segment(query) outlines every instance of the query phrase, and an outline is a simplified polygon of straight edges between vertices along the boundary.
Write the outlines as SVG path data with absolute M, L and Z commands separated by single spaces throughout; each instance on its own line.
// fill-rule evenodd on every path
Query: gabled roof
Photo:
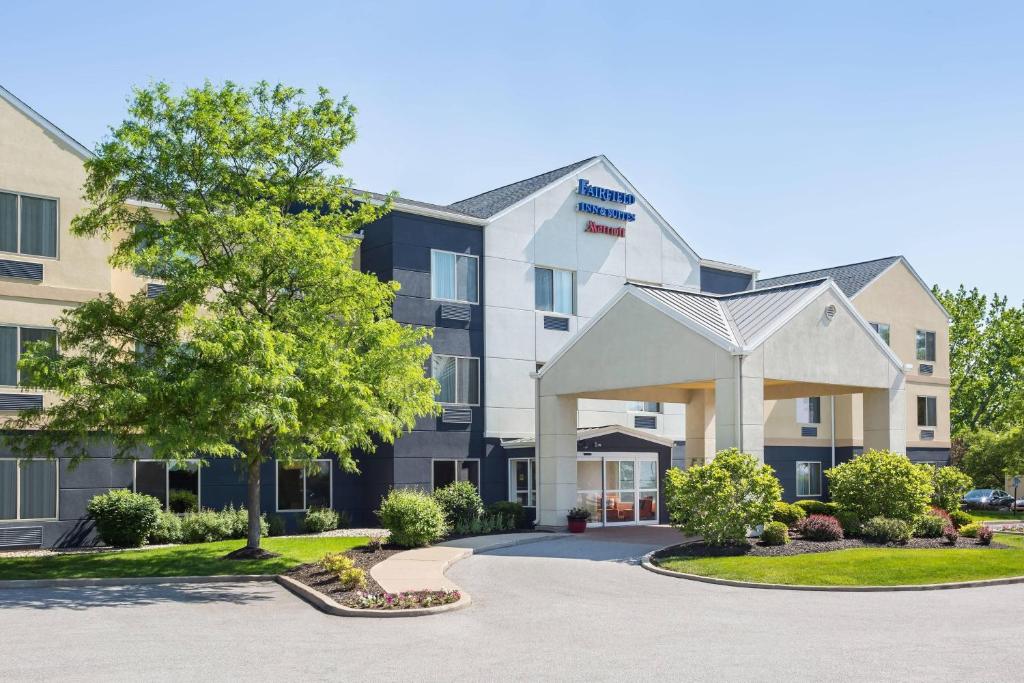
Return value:
M 90 150 L 69 135 L 2 86 L 0 86 L 0 98 L 8 103 L 51 135 L 63 143 L 75 154 L 84 160 L 94 157 Z
M 453 203 L 445 207 L 449 210 L 480 218 L 489 218 L 563 177 L 573 172 L 599 157 L 590 157 L 581 161 L 485 192 Z
M 604 436 L 615 433 L 621 434 L 658 444 L 668 446 L 674 446 L 673 439 L 656 434 L 622 425 L 615 424 L 603 426 L 577 429 L 577 441 Z M 501 444 L 504 449 L 535 448 L 535 440 L 532 436 L 531 437 L 503 440 Z
M 903 257 L 897 255 L 873 260 L 769 278 L 761 279 L 757 282 L 757 289 L 826 278 L 833 279 L 846 296 L 851 298 L 869 284 L 891 266 Z

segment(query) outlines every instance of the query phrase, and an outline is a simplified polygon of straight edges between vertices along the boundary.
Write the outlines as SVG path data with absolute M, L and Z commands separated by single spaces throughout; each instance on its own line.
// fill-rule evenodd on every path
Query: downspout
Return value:
M 539 373 L 535 372 L 531 374 L 535 381 L 535 443 L 534 452 L 535 460 L 534 475 L 535 497 L 535 518 L 534 527 L 536 528 L 540 525 L 541 507 L 541 486 L 540 482 L 541 476 L 540 449 L 540 398 Z
M 740 452 L 744 452 L 743 433 L 743 401 L 742 378 L 743 355 L 737 355 L 737 377 L 735 395 L 736 393 L 737 409 L 736 442 Z
M 835 428 L 836 424 L 835 415 L 835 397 L 834 394 L 830 396 L 830 406 L 831 428 L 831 465 L 834 469 L 836 465 L 836 435 Z

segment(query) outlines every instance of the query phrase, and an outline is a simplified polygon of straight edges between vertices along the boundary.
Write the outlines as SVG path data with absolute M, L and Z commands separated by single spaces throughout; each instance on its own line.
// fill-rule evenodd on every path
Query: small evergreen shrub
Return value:
M 915 520 L 913 531 L 913 536 L 921 538 L 937 538 L 943 535 L 944 528 L 951 523 L 939 515 L 927 514 L 919 517 Z
M 321 533 L 339 528 L 338 527 L 339 521 L 338 513 L 328 508 L 310 508 L 306 513 L 303 522 L 303 528 L 306 533 Z
M 160 512 L 156 526 L 149 534 L 148 543 L 153 545 L 182 543 L 182 532 L 181 517 L 173 512 Z
M 380 509 L 376 513 L 381 523 L 390 533 L 390 542 L 403 547 L 417 547 L 427 545 L 444 537 L 448 530 L 444 512 L 434 497 L 420 491 L 397 489 L 393 489 L 382 500 Z
M 473 535 L 486 534 L 514 530 L 516 525 L 512 516 L 501 513 L 485 512 L 484 514 L 468 523 L 461 523 L 457 524 L 453 527 L 452 532 L 457 535 Z
M 985 546 L 990 545 L 993 539 L 993 532 L 991 528 L 982 524 L 977 533 L 977 539 L 978 543 Z
M 93 497 L 87 505 L 88 516 L 95 522 L 97 533 L 104 542 L 115 547 L 141 547 L 157 526 L 161 510 L 161 505 L 157 498 L 123 489 L 116 489 Z
M 780 521 L 772 521 L 765 526 L 761 536 L 761 540 L 765 545 L 774 546 L 784 545 L 790 542 L 787 525 Z
M 351 567 L 339 573 L 338 577 L 342 587 L 346 590 L 364 589 L 367 585 L 366 575 L 363 569 L 356 567 Z
M 868 520 L 864 525 L 862 531 L 864 537 L 875 542 L 904 544 L 912 538 L 913 528 L 911 524 L 903 520 L 877 516 Z
M 858 515 L 854 512 L 840 508 L 834 515 L 842 528 L 846 537 L 857 536 L 861 533 L 862 522 Z
M 480 494 L 472 483 L 465 481 L 459 481 L 435 490 L 433 496 L 442 509 L 448 526 L 452 528 L 456 528 L 462 525 L 468 525 L 479 519 L 484 512 L 484 507 Z
M 798 529 L 803 537 L 808 540 L 817 541 L 833 541 L 842 540 L 844 536 L 843 530 L 840 524 L 836 518 L 831 516 L 818 514 L 812 514 L 800 522 Z
M 793 527 L 808 515 L 802 507 L 782 501 L 775 502 L 773 516 L 773 520 L 784 524 L 788 527 Z
M 956 526 L 951 523 L 947 523 L 943 529 L 943 536 L 950 545 L 955 545 L 959 537 L 959 532 Z
M 959 529 L 972 523 L 973 521 L 969 513 L 968 513 L 960 509 L 948 512 L 949 517 L 952 523 Z
M 959 534 L 966 538 L 977 538 L 979 530 L 985 525 L 974 522 L 964 525 L 959 528 Z
M 793 504 L 802 509 L 806 515 L 831 515 L 828 505 L 824 501 L 809 499 L 802 499 Z
M 171 490 L 168 497 L 168 506 L 171 512 L 180 514 L 183 513 L 197 511 L 199 508 L 199 501 L 197 495 L 190 491 L 177 489 L 178 490 Z
M 499 501 L 490 505 L 487 510 L 489 513 L 497 515 L 504 515 L 512 519 L 513 528 L 518 529 L 528 528 L 526 520 L 527 516 L 523 505 L 514 501 Z

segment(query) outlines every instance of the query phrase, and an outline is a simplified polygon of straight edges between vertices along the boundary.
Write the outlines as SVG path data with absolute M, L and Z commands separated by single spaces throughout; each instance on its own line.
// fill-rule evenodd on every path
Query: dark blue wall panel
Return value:
M 702 266 L 700 270 L 700 282 L 702 291 L 719 294 L 733 293 L 750 289 L 752 281 L 752 276 L 739 273 L 711 268 Z

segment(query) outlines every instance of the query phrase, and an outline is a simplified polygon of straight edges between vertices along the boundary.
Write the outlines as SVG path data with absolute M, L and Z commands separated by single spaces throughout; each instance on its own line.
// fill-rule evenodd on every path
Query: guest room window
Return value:
M 816 497 L 821 496 L 821 462 L 796 462 L 796 495 L 799 497 Z
M 888 345 L 890 345 L 890 325 L 886 323 L 881 323 L 871 322 L 870 325 L 884 342 Z
M 820 397 L 808 397 L 806 398 L 800 398 L 796 399 L 796 422 L 803 424 L 820 424 L 821 420 L 821 401 Z
M 185 513 L 200 509 L 200 469 L 199 460 L 171 461 L 140 460 L 135 462 L 134 483 L 134 491 L 157 498 L 165 510 L 176 513 Z
M 535 310 L 571 315 L 575 313 L 575 272 L 550 268 L 535 267 Z
M 478 304 L 478 258 L 475 256 L 443 251 L 431 250 L 431 298 L 437 300 L 455 301 Z
M 918 426 L 926 427 L 933 427 L 937 426 L 937 397 L 917 396 Z
M 432 359 L 432 376 L 440 385 L 437 401 L 442 404 L 479 406 L 479 358 L 463 357 L 435 354 Z
M 432 464 L 432 489 L 436 490 L 458 481 L 469 481 L 479 490 L 480 461 L 476 459 L 466 459 L 462 460 L 452 459 L 435 459 Z
M 302 464 L 287 465 L 283 462 L 277 461 L 277 501 L 276 510 L 281 511 L 303 511 L 313 508 L 331 508 L 333 504 L 332 495 L 332 474 L 331 459 L 314 460 L 314 469 L 308 472 Z
M 0 459 L 0 520 L 41 520 L 57 518 L 58 483 L 57 461 L 44 459 L 12 459 Z
M 5 192 L 0 192 L 0 251 L 33 256 L 39 256 L 55 258 L 57 254 L 58 230 L 58 211 L 57 200 Z
M 935 347 L 936 341 L 936 336 L 934 332 L 918 330 L 916 334 L 916 344 L 917 360 L 933 362 L 936 360 L 936 351 Z

